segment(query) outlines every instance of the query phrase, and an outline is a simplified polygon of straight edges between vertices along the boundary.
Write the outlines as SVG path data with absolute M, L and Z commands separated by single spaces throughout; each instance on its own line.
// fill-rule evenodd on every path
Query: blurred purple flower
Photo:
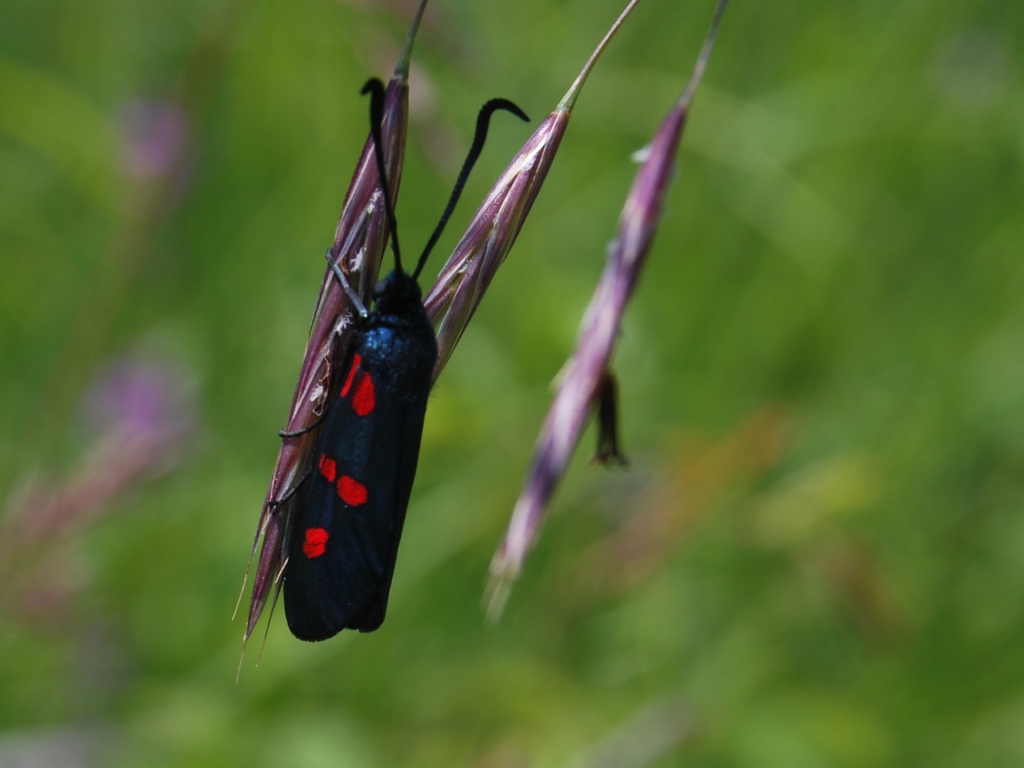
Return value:
M 83 422 L 87 428 L 101 435 L 113 432 L 132 435 L 150 436 L 162 443 L 172 443 L 191 433 L 195 427 L 194 405 L 188 395 L 191 378 L 178 366 L 150 360 L 128 359 L 115 363 L 92 384 L 83 399 L 82 410 Z
M 512 580 L 516 578 L 537 535 L 547 507 L 573 453 L 589 415 L 596 407 L 608 411 L 608 366 L 625 307 L 631 297 L 660 221 L 664 195 L 674 170 L 675 158 L 692 97 L 705 69 L 717 28 L 727 0 L 719 0 L 705 43 L 686 88 L 655 133 L 621 214 L 617 236 L 610 249 L 607 264 L 582 322 L 577 347 L 564 369 L 559 388 L 540 435 L 526 483 L 514 509 L 510 524 L 491 566 L 490 615 L 499 615 Z M 601 427 L 607 431 L 600 441 L 606 446 L 615 445 L 614 420 L 605 414 Z
M 130 358 L 115 362 L 91 384 L 82 402 L 82 420 L 88 435 L 88 447 L 75 468 L 63 479 L 47 473 L 42 480 L 25 483 L 10 499 L 0 520 L 0 573 L 19 573 L 27 595 L 13 595 L 26 614 L 40 613 L 38 603 L 51 603 L 47 595 L 66 596 L 73 589 L 60 583 L 61 575 L 54 567 L 40 565 L 55 562 L 66 568 L 68 557 L 48 558 L 45 553 L 67 542 L 69 535 L 100 517 L 117 497 L 136 485 L 168 472 L 180 461 L 196 430 L 193 377 L 183 368 L 167 363 Z
M 138 180 L 147 180 L 166 176 L 172 173 L 180 162 L 186 146 L 188 128 L 186 112 L 178 102 L 167 100 L 141 100 L 126 104 L 122 109 L 119 121 L 124 138 L 123 157 L 125 172 L 131 177 Z

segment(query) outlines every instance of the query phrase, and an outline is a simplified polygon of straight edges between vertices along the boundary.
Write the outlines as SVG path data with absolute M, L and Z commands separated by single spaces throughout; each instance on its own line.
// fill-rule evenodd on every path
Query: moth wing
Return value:
M 373 386 L 374 372 L 354 362 L 342 395 L 331 402 L 319 439 L 312 472 L 306 483 L 293 532 L 284 584 L 286 617 L 292 633 L 301 640 L 323 640 L 347 628 L 368 632 L 377 629 L 384 620 L 400 538 L 417 465 L 427 399 L 398 399 L 385 386 L 374 389 L 369 410 L 358 394 Z

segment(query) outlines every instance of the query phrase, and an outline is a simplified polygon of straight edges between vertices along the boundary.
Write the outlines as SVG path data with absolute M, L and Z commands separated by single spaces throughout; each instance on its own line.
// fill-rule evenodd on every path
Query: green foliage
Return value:
M 499 625 L 486 626 L 480 604 L 488 564 L 516 497 L 555 374 L 569 349 L 634 170 L 628 155 L 644 144 L 686 81 L 713 3 L 644 0 L 591 76 L 532 216 L 434 393 L 387 622 L 379 632 L 305 645 L 289 637 L 279 607 L 259 663 L 256 636 L 235 685 L 242 620 L 229 621 L 283 425 L 338 210 L 367 127 L 361 83 L 392 68 L 409 19 L 405 3 L 14 1 L 0 6 L 0 482 L 11 499 L 0 527 L 0 759 L 77 754 L 84 765 L 145 766 L 693 766 L 749 768 L 999 767 L 1024 765 L 1024 65 L 1019 2 L 738 3 L 729 7 L 683 142 L 679 172 L 617 355 L 628 471 L 603 472 L 577 460 Z M 409 150 L 398 209 L 406 250 L 425 241 L 456 172 L 480 102 L 508 96 L 539 121 L 554 106 L 621 7 L 610 0 L 432 2 L 414 52 Z M 179 369 L 201 417 L 183 452 L 75 520 L 21 546 L 48 507 L 38 499 L 18 518 L 19 498 L 69 489 L 68 510 L 92 493 L 72 480 L 104 471 L 81 397 L 101 370 L 128 356 Z M 512 121 L 499 121 L 430 271 L 528 132 Z M 125 131 L 140 120 L 180 153 L 154 170 Z M 171 134 L 151 128 L 154 107 Z

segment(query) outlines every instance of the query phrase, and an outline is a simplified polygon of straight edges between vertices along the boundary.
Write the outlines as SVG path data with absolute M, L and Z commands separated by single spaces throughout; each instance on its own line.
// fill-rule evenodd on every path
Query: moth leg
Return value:
M 329 248 L 325 255 L 327 261 L 335 276 L 338 280 L 344 292 L 358 312 L 361 318 L 365 318 L 370 314 L 358 295 L 351 286 L 345 274 L 337 262 L 333 258 Z
M 319 416 L 309 425 L 298 430 L 290 432 L 285 430 L 278 430 L 278 436 L 284 439 L 298 437 L 307 434 L 320 426 L 325 419 L 326 411 Z
M 266 505 L 269 508 L 275 508 L 280 506 L 292 498 L 311 476 L 313 468 L 309 468 L 300 480 L 281 497 L 267 502 Z

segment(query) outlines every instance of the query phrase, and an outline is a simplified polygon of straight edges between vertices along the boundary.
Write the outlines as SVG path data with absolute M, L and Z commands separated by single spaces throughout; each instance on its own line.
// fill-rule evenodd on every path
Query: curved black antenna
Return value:
M 507 99 L 497 98 L 485 103 L 478 115 L 474 139 L 449 199 L 448 203 L 424 250 L 420 256 L 412 276 L 417 279 L 429 255 L 439 239 L 458 202 L 470 172 L 481 154 L 488 130 L 490 118 L 496 110 L 505 110 L 528 122 L 529 118 L 517 105 Z
M 508 111 L 525 121 L 529 121 L 529 117 L 514 103 L 506 99 L 496 98 L 485 103 L 478 115 L 474 138 L 445 209 L 418 261 L 412 277 L 417 279 L 429 255 L 439 239 L 460 197 L 470 173 L 481 153 L 486 139 L 491 116 L 498 110 Z M 370 119 L 375 158 L 383 194 L 385 210 L 391 233 L 392 248 L 398 273 L 402 270 L 397 223 L 386 173 L 383 155 L 382 127 L 384 107 L 385 87 L 379 79 L 371 78 L 362 88 L 361 95 L 370 95 Z
M 396 271 L 402 272 L 397 223 L 391 198 L 385 168 L 383 153 L 382 126 L 384 109 L 385 88 L 380 79 L 370 78 L 360 91 L 361 95 L 370 95 L 370 125 L 376 163 L 382 189 L 386 216 L 391 232 L 392 249 L 396 265 Z

